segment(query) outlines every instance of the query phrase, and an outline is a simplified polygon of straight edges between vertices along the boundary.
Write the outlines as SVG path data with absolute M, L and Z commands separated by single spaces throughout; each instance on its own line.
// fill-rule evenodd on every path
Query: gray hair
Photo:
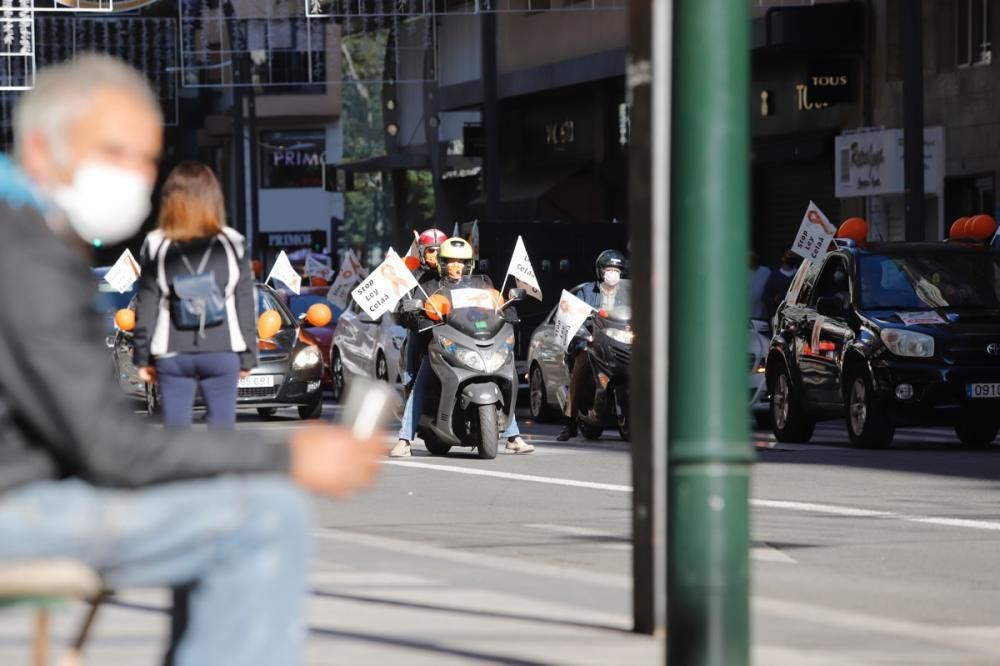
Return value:
M 131 66 L 110 56 L 99 54 L 87 54 L 40 71 L 33 88 L 22 95 L 14 109 L 14 128 L 15 154 L 20 158 L 24 142 L 31 133 L 38 131 L 46 138 L 56 160 L 65 163 L 68 157 L 67 134 L 70 127 L 88 111 L 90 97 L 100 88 L 110 87 L 128 91 L 150 108 L 162 123 L 162 113 L 158 100 L 145 77 Z

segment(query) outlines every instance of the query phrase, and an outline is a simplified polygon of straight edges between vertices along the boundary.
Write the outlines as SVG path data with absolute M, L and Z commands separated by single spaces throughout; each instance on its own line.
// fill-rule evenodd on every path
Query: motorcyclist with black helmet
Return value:
M 595 262 L 596 280 L 581 286 L 573 294 L 595 309 L 609 311 L 617 305 L 630 305 L 630 282 L 623 279 L 627 263 L 625 255 L 617 250 L 607 249 L 598 256 Z M 578 335 L 570 344 L 566 354 L 566 361 L 570 374 L 569 392 L 564 408 L 564 427 L 556 438 L 559 441 L 566 441 L 577 435 L 577 428 L 574 407 L 574 397 L 576 390 L 586 378 L 586 373 L 590 371 L 589 364 L 586 354 L 586 332 L 581 329 L 582 335 Z

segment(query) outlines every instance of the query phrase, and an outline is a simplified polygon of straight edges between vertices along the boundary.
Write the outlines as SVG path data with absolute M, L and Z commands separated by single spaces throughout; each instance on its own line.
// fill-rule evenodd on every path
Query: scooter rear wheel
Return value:
M 483 459 L 494 459 L 497 454 L 499 437 L 497 413 L 496 405 L 478 405 L 478 423 L 480 439 L 477 446 L 479 457 Z

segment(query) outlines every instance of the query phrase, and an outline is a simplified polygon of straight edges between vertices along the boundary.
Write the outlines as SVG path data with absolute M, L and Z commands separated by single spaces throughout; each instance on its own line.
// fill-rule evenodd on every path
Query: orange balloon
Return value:
M 424 310 L 428 318 L 435 321 L 439 321 L 443 316 L 447 316 L 450 312 L 451 306 L 449 299 L 443 294 L 433 294 L 425 303 Z
M 950 228 L 949 233 L 949 238 L 960 238 L 962 233 L 963 225 L 968 221 L 969 217 L 958 217 L 953 223 Z
M 320 303 L 315 303 L 308 308 L 306 315 L 306 319 L 312 326 L 319 327 L 326 326 L 332 319 L 332 311 L 326 304 Z
M 984 214 L 972 217 L 966 224 L 966 236 L 973 239 L 980 240 L 985 240 L 993 236 L 996 230 L 997 224 L 993 217 Z
M 264 339 L 270 339 L 280 331 L 282 322 L 280 314 L 274 310 L 268 310 L 260 314 L 257 327 L 258 337 Z
M 132 309 L 124 308 L 116 311 L 114 318 L 115 323 L 120 330 L 128 332 L 132 331 L 135 326 L 135 313 Z
M 863 244 L 866 241 L 868 232 L 868 225 L 866 221 L 859 217 L 852 217 L 845 220 L 837 230 L 836 237 L 852 240 L 859 244 Z
M 408 269 L 412 271 L 417 269 L 421 263 L 419 258 L 414 256 L 405 256 L 403 259 L 404 263 Z

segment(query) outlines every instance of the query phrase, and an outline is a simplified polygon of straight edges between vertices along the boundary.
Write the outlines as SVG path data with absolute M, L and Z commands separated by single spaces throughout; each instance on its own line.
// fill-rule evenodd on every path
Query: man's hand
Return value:
M 155 366 L 145 366 L 138 368 L 138 375 L 141 380 L 148 384 L 156 383 L 156 370 Z
M 239 373 L 239 377 L 240 379 L 244 379 L 250 376 L 252 371 L 248 369 L 241 369 Z
M 374 438 L 363 441 L 355 440 L 349 429 L 333 426 L 319 426 L 300 430 L 293 435 L 290 441 L 291 464 L 290 476 L 297 484 L 310 491 L 345 498 L 354 490 L 370 486 L 378 472 L 380 459 L 386 454 L 386 448 L 381 439 L 381 433 L 377 433 Z

